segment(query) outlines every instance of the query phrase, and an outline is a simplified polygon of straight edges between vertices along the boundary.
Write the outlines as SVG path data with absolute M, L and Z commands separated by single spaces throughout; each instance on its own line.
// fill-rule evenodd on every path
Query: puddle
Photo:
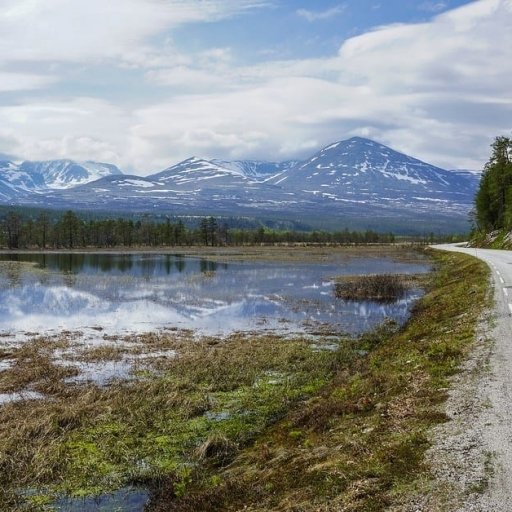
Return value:
M 33 391 L 26 390 L 26 391 L 17 392 L 13 393 L 8 393 L 0 394 L 0 405 L 15 402 L 25 401 L 32 400 L 41 400 L 46 398 L 45 396 L 37 392 Z
M 0 361 L 0 372 L 8 370 L 14 365 L 15 361 L 16 360 L 11 360 L 8 359 Z
M 311 350 L 318 352 L 322 351 L 335 352 L 339 349 L 340 345 L 337 343 L 314 343 L 309 346 L 313 349 Z
M 107 386 L 111 381 L 118 380 L 129 380 L 135 378 L 133 374 L 133 365 L 131 361 L 122 360 L 120 361 L 109 361 L 87 362 L 63 360 L 58 363 L 67 366 L 71 366 L 77 368 L 80 372 L 77 376 L 69 377 L 63 381 L 67 383 L 82 384 L 91 382 L 99 386 Z
M 113 512 L 117 511 L 128 512 L 142 512 L 145 506 L 149 501 L 149 493 L 142 490 L 129 488 L 120 490 L 112 493 L 92 498 L 79 498 L 75 499 L 67 498 L 60 499 L 52 504 L 53 510 L 61 512 Z

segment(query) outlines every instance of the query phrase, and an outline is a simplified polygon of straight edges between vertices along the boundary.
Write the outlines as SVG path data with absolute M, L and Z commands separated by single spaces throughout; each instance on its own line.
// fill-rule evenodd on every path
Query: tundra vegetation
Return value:
M 0 396 L 29 389 L 47 399 L 5 402 L 0 408 L 0 501 L 7 510 L 51 510 L 55 497 L 97 495 L 127 486 L 142 486 L 152 494 L 148 511 L 323 510 L 375 511 L 412 502 L 429 478 L 422 457 L 429 444 L 428 428 L 446 419 L 441 409 L 449 381 L 472 344 L 478 319 L 486 300 L 488 271 L 484 264 L 465 255 L 431 253 L 437 268 L 423 283 L 427 293 L 415 307 L 413 318 L 403 329 L 389 322 L 358 339 L 297 337 L 285 338 L 269 335 L 233 335 L 224 339 L 204 337 L 198 341 L 189 331 L 172 331 L 113 339 L 103 346 L 69 353 L 74 333 L 63 333 L 55 338 L 36 336 L 29 342 L 0 350 L 0 360 L 6 367 L 0 374 Z M 127 378 L 111 381 L 108 386 L 76 381 L 79 365 L 128 360 L 137 361 Z M 68 354 L 78 365 L 61 365 L 55 355 Z

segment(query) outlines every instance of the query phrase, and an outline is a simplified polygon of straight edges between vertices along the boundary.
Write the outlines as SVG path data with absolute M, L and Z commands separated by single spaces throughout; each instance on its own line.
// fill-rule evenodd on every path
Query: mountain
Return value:
M 273 162 L 250 160 L 224 161 L 219 160 L 213 160 L 210 162 L 225 169 L 228 169 L 239 172 L 251 179 L 261 182 L 263 182 L 271 178 L 275 175 L 281 172 L 294 167 L 300 162 L 293 160 L 281 162 Z
M 56 191 L 46 195 L 45 200 L 62 208 L 72 203 L 85 209 L 105 209 L 120 211 L 128 210 L 134 211 L 170 212 L 177 214 L 238 215 L 242 213 L 253 214 L 269 208 L 285 211 L 291 202 L 280 188 L 253 180 L 244 175 L 241 171 L 229 169 L 203 159 L 193 157 L 155 174 L 145 177 L 124 175 L 120 176 L 109 176 L 90 183 L 66 190 Z
M 38 175 L 42 177 L 46 188 L 55 189 L 66 189 L 97 180 L 106 176 L 123 174 L 115 165 L 90 161 L 80 162 L 69 160 L 51 160 L 49 161 L 25 161 L 20 166 L 20 170 L 34 175 Z
M 450 172 L 462 177 L 470 181 L 475 190 L 478 188 L 483 172 L 483 171 L 472 170 L 462 169 L 457 169 L 455 170 L 451 170 Z
M 337 142 L 328 146 L 293 168 L 283 172 L 270 179 L 267 183 L 281 186 L 288 190 L 325 201 L 342 205 L 360 205 L 361 215 L 371 215 L 379 212 L 386 217 L 390 215 L 414 218 L 422 217 L 431 219 L 453 215 L 460 219 L 466 217 L 472 204 L 477 184 L 475 177 L 442 169 L 396 151 L 377 142 L 359 137 L 354 137 L 348 140 Z
M 11 161 L 0 161 L 0 200 L 7 201 L 16 201 L 18 198 L 32 195 L 45 186 L 43 177 L 21 170 L 17 164 Z
M 355 137 L 328 146 L 302 162 L 220 161 L 193 157 L 147 177 L 122 174 L 116 167 L 105 164 L 79 163 L 68 161 L 48 163 L 26 163 L 19 165 L 20 180 L 44 179 L 44 190 L 39 182 L 34 184 L 34 193 L 29 182 L 13 191 L 12 177 L 4 194 L 1 187 L 3 182 L 0 174 L 0 201 L 54 208 L 68 208 L 117 212 L 150 212 L 171 215 L 192 215 L 241 216 L 260 219 L 294 221 L 319 229 L 385 229 L 399 232 L 462 231 L 468 229 L 468 216 L 478 184 L 478 176 L 464 171 L 448 171 L 411 157 L 371 140 Z M 15 164 L 10 163 L 10 174 L 16 174 Z M 107 175 L 93 181 L 87 181 L 102 173 Z
M 240 170 L 235 167 L 234 169 L 219 164 L 215 162 L 202 159 L 193 157 L 182 162 L 156 174 L 147 177 L 175 189 L 186 190 L 227 188 L 237 188 L 250 186 L 254 183 Z

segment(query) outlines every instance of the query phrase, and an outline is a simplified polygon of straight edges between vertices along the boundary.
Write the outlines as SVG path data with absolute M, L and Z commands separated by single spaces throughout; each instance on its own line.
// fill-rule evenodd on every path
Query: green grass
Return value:
M 282 420 L 259 436 L 253 446 L 241 453 L 229 468 L 214 472 L 198 472 L 192 476 L 188 494 L 160 504 L 154 510 L 179 511 L 216 511 L 245 510 L 254 511 L 289 510 L 312 511 L 380 511 L 387 508 L 399 510 L 421 493 L 428 478 L 428 469 L 423 462 L 424 453 L 429 446 L 428 430 L 434 425 L 446 420 L 441 408 L 451 378 L 472 346 L 479 316 L 487 302 L 488 270 L 484 264 L 473 258 L 459 254 L 433 253 L 438 269 L 431 277 L 426 296 L 420 301 L 409 324 L 399 332 L 389 327 L 367 336 L 361 343 L 370 350 L 368 357 L 357 357 L 352 353 L 339 358 L 334 378 L 318 394 L 293 410 Z M 209 485 L 213 473 L 220 485 Z
M 428 293 L 416 306 L 413 318 L 403 330 L 389 322 L 358 340 L 342 340 L 338 351 L 316 351 L 308 339 L 283 339 L 273 336 L 232 337 L 224 341 L 209 339 L 199 342 L 176 338 L 174 334 L 150 335 L 143 339 L 147 350 L 176 350 L 178 357 L 160 360 L 152 368 L 139 371 L 137 380 L 114 383 L 108 387 L 67 385 L 62 381 L 74 371 L 56 366 L 49 355 L 54 348 L 66 348 L 68 342 L 40 339 L 4 355 L 17 361 L 14 367 L 0 374 L 0 393 L 29 386 L 49 396 L 51 400 L 8 404 L 0 408 L 0 502 L 9 510 L 50 510 L 51 498 L 63 493 L 73 496 L 96 495 L 135 483 L 153 491 L 152 510 L 178 511 L 283 510 L 320 511 L 334 510 L 375 511 L 406 501 L 425 478 L 423 455 L 428 446 L 428 428 L 445 419 L 440 409 L 448 384 L 472 344 L 478 317 L 485 302 L 488 274 L 485 264 L 461 254 L 432 253 L 438 270 L 427 278 Z M 105 348 L 90 355 L 93 359 L 119 358 L 119 351 Z M 22 497 L 21 490 L 30 490 L 30 498 Z
M 96 495 L 134 483 L 152 486 L 166 478 L 172 480 L 178 494 L 185 494 L 192 466 L 226 465 L 246 446 L 269 425 L 281 418 L 291 406 L 317 393 L 332 376 L 334 355 L 326 351 L 315 351 L 310 340 L 285 340 L 270 336 L 244 338 L 235 336 L 227 341 L 177 342 L 150 337 L 147 345 L 172 346 L 177 349 L 178 357 L 158 362 L 158 372 L 146 372 L 143 379 L 115 383 L 103 389 L 94 385 L 71 386 L 61 381 L 73 373 L 53 364 L 47 353 L 59 343 L 42 339 L 26 345 L 13 354 L 17 359 L 16 365 L 0 377 L 0 390 L 15 390 L 28 385 L 50 396 L 52 400 L 9 404 L 0 407 L 0 502 L 10 504 L 12 510 L 23 504 L 18 491 L 25 488 L 40 489 L 29 498 L 34 510 L 40 510 L 47 497 L 62 494 L 77 496 Z M 112 353 L 95 351 L 95 357 Z

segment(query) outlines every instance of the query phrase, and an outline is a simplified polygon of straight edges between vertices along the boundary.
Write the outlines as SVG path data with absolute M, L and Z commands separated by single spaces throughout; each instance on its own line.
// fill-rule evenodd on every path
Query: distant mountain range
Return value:
M 328 146 L 304 161 L 271 162 L 206 160 L 194 157 L 147 177 L 123 174 L 121 170 L 111 164 L 65 160 L 15 163 L 8 161 L 0 161 L 0 203 L 55 208 L 66 208 L 114 212 L 147 212 L 177 215 L 247 216 L 252 218 L 293 220 L 317 228 L 387 229 L 405 232 L 466 230 L 468 226 L 468 214 L 472 206 L 480 175 L 470 171 L 450 171 L 439 168 L 398 152 L 374 141 L 357 137 Z

